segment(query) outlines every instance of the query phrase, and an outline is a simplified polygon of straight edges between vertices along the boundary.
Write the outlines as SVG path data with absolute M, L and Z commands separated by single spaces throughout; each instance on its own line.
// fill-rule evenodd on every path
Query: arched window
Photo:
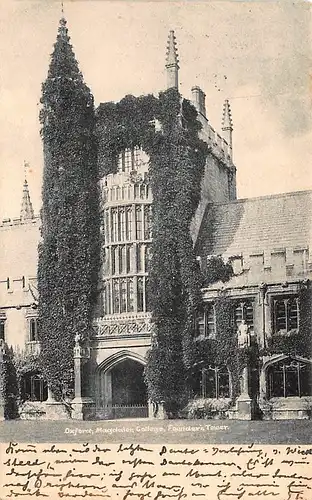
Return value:
M 30 401 L 43 401 L 47 400 L 48 396 L 47 384 L 40 373 L 41 372 L 35 371 L 37 372 L 29 372 L 25 374 L 22 378 L 22 399 Z
M 138 206 L 137 205 L 135 215 L 136 213 L 136 239 L 141 241 L 143 234 L 142 228 L 143 230 L 142 223 L 142 210 L 141 206 Z
M 270 366 L 267 371 L 268 381 L 268 398 L 277 397 L 285 397 L 283 398 L 294 396 L 312 396 L 312 367 L 310 363 L 302 362 L 292 358 L 287 358 Z
M 253 307 L 253 302 L 249 300 L 245 300 L 236 304 L 235 309 L 235 324 L 238 329 L 242 322 L 242 320 L 245 320 L 246 324 L 248 325 L 250 329 L 253 329 L 254 318 Z
M 208 369 L 204 368 L 195 375 L 193 382 L 193 390 L 195 395 L 204 398 L 226 398 L 230 397 L 230 392 L 229 373 L 228 369 L 224 365 L 219 367 L 209 367 Z
M 274 333 L 278 333 L 283 334 L 293 331 L 297 331 L 299 327 L 299 297 L 282 297 L 274 300 L 273 318 L 274 320 Z
M 31 318 L 29 321 L 29 341 L 32 342 L 37 342 L 38 340 L 38 332 L 37 319 L 35 318 Z
M 203 313 L 198 313 L 196 320 L 196 338 L 200 339 L 201 338 L 215 338 L 216 334 L 216 320 L 214 304 L 210 303 L 205 305 L 205 309 Z

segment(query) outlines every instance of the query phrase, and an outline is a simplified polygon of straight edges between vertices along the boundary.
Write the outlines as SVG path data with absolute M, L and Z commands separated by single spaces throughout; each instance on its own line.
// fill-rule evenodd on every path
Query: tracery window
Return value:
M 132 312 L 134 309 L 134 293 L 133 282 L 133 278 L 131 278 L 127 280 L 127 296 L 128 308 L 128 312 Z
M 137 281 L 137 310 L 140 312 L 144 310 L 144 293 L 143 282 L 143 278 L 138 278 Z
M 131 245 L 127 245 L 126 248 L 126 271 L 128 274 L 132 272 L 133 264 L 133 246 Z
M 127 246 L 123 245 L 119 247 L 119 273 L 121 274 L 126 274 L 127 264 L 126 247 Z
M 235 323 L 238 329 L 241 324 L 243 319 L 245 322 L 249 327 L 252 330 L 254 326 L 254 317 L 253 302 L 250 300 L 245 300 L 236 304 L 234 314 L 235 312 Z
M 119 284 L 119 280 L 113 280 L 113 288 L 112 292 L 113 292 L 112 296 L 113 300 L 113 313 L 119 313 L 120 303 L 120 297 Z
M 136 145 L 133 149 L 126 148 L 123 152 L 119 154 L 118 159 L 118 172 L 124 172 L 129 173 L 133 170 L 137 170 L 141 163 L 147 155 Z
M 117 208 L 112 210 L 112 241 L 114 242 L 118 241 L 118 210 Z
M 31 318 L 29 321 L 29 341 L 32 342 L 37 342 L 38 340 L 38 331 L 37 322 L 37 318 Z
M 120 302 L 121 306 L 120 311 L 121 313 L 126 312 L 127 312 L 127 283 L 125 279 L 122 279 L 121 281 L 120 288 L 120 292 L 121 298 Z
M 132 211 L 132 207 L 127 207 L 126 210 L 126 240 L 128 241 L 132 239 L 133 237 L 133 230 L 132 226 L 133 224 Z
M 120 238 L 119 236 L 120 241 L 125 241 L 126 237 L 126 217 L 125 210 L 122 206 L 122 208 L 119 208 L 119 224 Z
M 30 401 L 47 401 L 48 395 L 47 384 L 40 373 L 38 371 L 34 372 L 30 372 L 25 374 L 22 379 L 22 399 Z
M 274 333 L 286 333 L 292 331 L 297 331 L 299 327 L 299 297 L 283 297 L 273 300 L 273 325 Z
M 116 246 L 112 246 L 111 249 L 111 257 L 112 269 L 112 273 L 114 276 L 117 272 L 118 253 L 118 247 Z
M 151 205 L 145 205 L 144 210 L 144 225 L 145 239 L 149 239 L 152 237 L 151 224 L 151 214 L 152 209 Z
M 196 320 L 196 337 L 198 338 L 202 337 L 207 338 L 215 338 L 216 332 L 216 321 L 214 304 L 210 303 L 205 305 L 205 309 L 202 313 L 198 313 Z
M 215 367 L 209 367 L 208 369 L 204 368 L 198 372 L 194 378 L 193 385 L 193 391 L 195 395 L 204 398 L 226 398 L 230 397 L 230 390 L 229 371 L 225 366 Z
M 288 358 L 270 366 L 267 371 L 268 379 L 268 398 L 277 397 L 289 397 L 296 396 L 300 397 L 305 396 L 312 396 L 312 364 L 300 361 L 293 358 Z
M 142 215 L 142 210 L 141 206 L 136 206 L 136 212 L 135 210 L 136 218 L 136 238 L 137 240 L 141 240 L 143 235 L 143 229 L 142 224 L 143 226 Z

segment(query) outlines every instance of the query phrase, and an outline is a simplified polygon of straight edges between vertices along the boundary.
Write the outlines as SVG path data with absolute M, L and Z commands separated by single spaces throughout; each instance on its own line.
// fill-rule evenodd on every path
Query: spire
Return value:
M 233 124 L 232 119 L 230 106 L 229 101 L 230 100 L 226 99 L 223 106 L 222 128 L 222 130 L 227 130 L 229 129 L 233 131 Z
M 27 180 L 26 175 L 26 171 L 29 167 L 28 163 L 24 162 L 24 169 L 25 177 L 23 189 L 23 194 L 21 206 L 20 217 L 21 220 L 26 220 L 33 219 L 34 217 L 34 212 L 30 197 L 29 189 Z
M 223 135 L 228 144 L 232 151 L 232 139 L 233 125 L 230 106 L 229 101 L 230 100 L 226 99 L 223 106 L 222 127 Z
M 62 5 L 62 15 L 59 22 L 57 38 L 55 42 L 48 73 L 48 79 L 58 79 L 62 77 L 69 78 L 73 81 L 83 82 L 83 78 L 78 66 L 72 46 L 70 43 L 70 38 L 68 32 L 67 22 L 64 16 L 63 3 Z
M 176 38 L 172 29 L 169 33 L 167 45 L 166 61 L 167 81 L 167 89 L 172 88 L 178 88 L 178 76 L 179 64 L 177 48 L 176 43 Z

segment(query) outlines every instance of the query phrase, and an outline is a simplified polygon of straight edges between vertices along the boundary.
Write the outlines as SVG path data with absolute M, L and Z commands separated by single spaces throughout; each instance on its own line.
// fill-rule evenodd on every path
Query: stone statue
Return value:
M 250 338 L 248 330 L 248 326 L 243 318 L 242 322 L 238 328 L 237 334 L 238 336 L 238 347 L 241 348 L 247 347 L 250 346 Z

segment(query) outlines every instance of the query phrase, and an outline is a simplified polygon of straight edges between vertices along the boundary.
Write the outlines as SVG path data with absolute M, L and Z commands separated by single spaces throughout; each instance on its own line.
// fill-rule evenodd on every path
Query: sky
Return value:
M 233 154 L 237 170 L 238 197 L 242 198 L 284 192 L 312 189 L 312 136 L 311 3 L 298 1 L 237 1 L 176 2 L 166 1 L 152 2 L 64 0 L 64 11 L 75 53 L 86 82 L 91 89 L 96 103 L 119 100 L 126 94 L 140 95 L 159 92 L 166 87 L 165 62 L 166 45 L 169 30 L 175 30 L 180 63 L 180 92 L 187 98 L 191 98 L 191 86 L 198 85 L 205 91 L 207 115 L 212 126 L 220 132 L 223 102 L 226 98 L 230 100 L 234 125 Z M 0 218 L 19 216 L 24 176 L 23 160 L 30 164 L 28 179 L 32 202 L 37 213 L 40 205 L 43 159 L 39 120 L 41 84 L 45 80 L 61 14 L 61 2 L 55 1 L 1 0 L 0 23 Z

